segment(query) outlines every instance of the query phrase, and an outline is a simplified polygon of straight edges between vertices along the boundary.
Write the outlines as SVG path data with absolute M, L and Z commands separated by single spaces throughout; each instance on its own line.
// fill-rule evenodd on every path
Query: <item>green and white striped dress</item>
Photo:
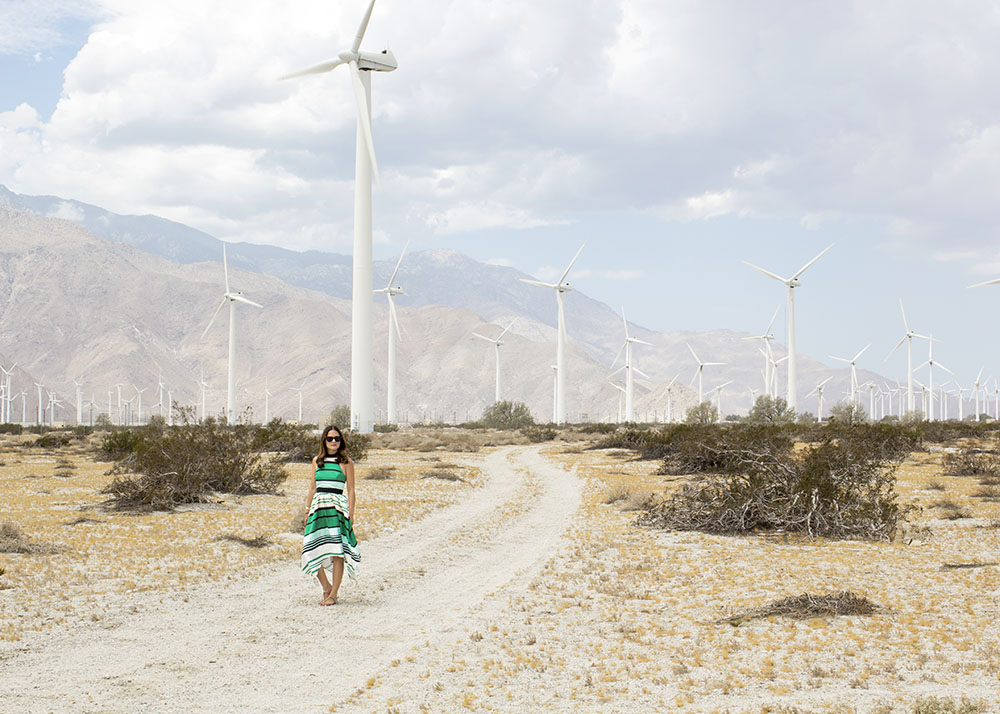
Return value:
M 360 552 L 349 516 L 349 508 L 346 493 L 346 477 L 340 465 L 331 457 L 327 457 L 318 466 L 315 474 L 316 488 L 310 507 L 303 540 L 301 566 L 304 572 L 315 575 L 321 567 L 332 569 L 333 558 L 343 558 L 347 575 L 352 579 L 356 579 L 360 560 Z

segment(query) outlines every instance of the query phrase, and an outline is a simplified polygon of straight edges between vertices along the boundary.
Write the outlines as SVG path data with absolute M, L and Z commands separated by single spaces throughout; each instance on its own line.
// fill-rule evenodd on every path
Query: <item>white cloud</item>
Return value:
M 85 217 L 83 209 L 67 201 L 63 201 L 56 205 L 56 207 L 48 213 L 49 217 L 57 218 L 78 223 L 82 222 Z

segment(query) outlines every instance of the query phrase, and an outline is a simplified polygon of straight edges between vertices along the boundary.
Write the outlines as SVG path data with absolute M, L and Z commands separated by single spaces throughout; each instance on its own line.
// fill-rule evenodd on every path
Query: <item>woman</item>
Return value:
M 313 458 L 313 479 L 306 502 L 305 528 L 301 560 L 303 572 L 316 574 L 323 590 L 323 597 L 319 604 L 326 606 L 335 604 L 345 568 L 352 579 L 356 579 L 356 573 L 360 560 L 360 553 L 352 525 L 355 511 L 355 484 L 354 463 L 346 452 L 347 446 L 339 427 L 327 425 L 322 434 L 319 454 Z M 331 570 L 331 578 L 327 578 L 326 569 Z

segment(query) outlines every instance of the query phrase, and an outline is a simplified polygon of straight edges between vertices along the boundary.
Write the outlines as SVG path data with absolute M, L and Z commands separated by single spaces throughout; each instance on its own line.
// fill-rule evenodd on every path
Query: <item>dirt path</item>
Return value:
M 487 481 L 464 502 L 442 510 L 396 533 L 362 544 L 362 569 L 359 584 L 346 583 L 337 607 L 317 607 L 318 591 L 293 562 L 239 587 L 231 584 L 197 586 L 179 595 L 131 595 L 116 626 L 97 625 L 52 631 L 5 654 L 0 660 L 0 698 L 6 711 L 33 712 L 215 711 L 230 706 L 253 712 L 320 712 L 345 699 L 416 646 L 429 641 L 444 645 L 492 616 L 501 599 L 487 597 L 500 589 L 516 591 L 548 560 L 580 503 L 580 485 L 575 476 L 545 460 L 537 447 L 508 447 L 478 459 Z

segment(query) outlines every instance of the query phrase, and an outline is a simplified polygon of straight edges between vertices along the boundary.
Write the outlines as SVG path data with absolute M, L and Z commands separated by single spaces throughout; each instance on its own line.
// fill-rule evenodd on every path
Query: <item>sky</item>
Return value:
M 785 341 L 785 288 L 741 261 L 788 277 L 831 243 L 834 247 L 805 272 L 796 291 L 797 349 L 813 357 L 851 356 L 871 342 L 857 366 L 904 380 L 905 354 L 883 360 L 903 333 L 900 298 L 912 329 L 939 339 L 933 356 L 967 386 L 979 371 L 1000 377 L 1000 332 L 994 328 L 1000 285 L 970 290 L 968 285 L 1000 277 L 1000 249 L 995 218 L 1000 195 L 1000 3 L 983 1 L 721 2 L 698 0 L 426 0 L 420 3 L 378 0 L 361 49 L 394 51 L 400 69 L 373 76 L 373 130 L 382 182 L 374 190 L 375 257 L 390 260 L 410 241 L 410 250 L 449 249 L 547 279 L 556 279 L 582 243 L 587 244 L 569 278 L 574 287 L 626 313 L 630 321 L 659 331 L 729 329 L 759 334 L 780 304 L 776 337 Z M 347 71 L 278 82 L 284 75 L 347 50 L 367 4 L 362 0 L 294 0 L 288 3 L 248 3 L 231 0 L 64 0 L 52 3 L 0 0 L 0 182 L 17 193 L 58 195 L 126 214 L 152 213 L 191 225 L 223 239 L 351 253 L 356 112 Z M 927 358 L 918 342 L 915 364 Z

